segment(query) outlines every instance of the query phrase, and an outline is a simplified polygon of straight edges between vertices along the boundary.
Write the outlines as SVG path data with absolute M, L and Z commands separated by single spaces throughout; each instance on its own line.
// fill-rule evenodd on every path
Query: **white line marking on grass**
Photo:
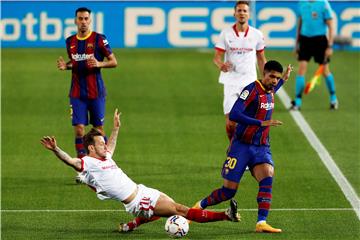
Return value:
M 32 209 L 34 210 L 28 209 L 21 209 L 17 210 L 1 210 L 1 212 L 6 213 L 32 213 L 36 212 L 43 213 L 69 213 L 88 212 L 126 212 L 125 210 L 121 209 L 81 209 L 77 210 L 71 209 Z M 353 211 L 353 209 L 351 208 L 285 208 L 281 209 L 271 209 L 271 211 Z M 237 209 L 240 211 L 247 212 L 258 211 L 258 209 Z M 227 209 L 210 209 L 213 211 L 224 211 Z
M 336 164 L 327 150 L 318 138 L 307 122 L 299 111 L 290 111 L 290 114 L 305 136 L 310 144 L 317 153 L 322 161 L 341 189 L 347 199 L 350 203 L 354 210 L 359 220 L 360 220 L 360 201 L 355 191 Z M 290 103 L 291 99 L 287 94 L 285 90 L 281 88 L 278 92 L 279 97 L 286 109 L 289 109 L 291 104 Z

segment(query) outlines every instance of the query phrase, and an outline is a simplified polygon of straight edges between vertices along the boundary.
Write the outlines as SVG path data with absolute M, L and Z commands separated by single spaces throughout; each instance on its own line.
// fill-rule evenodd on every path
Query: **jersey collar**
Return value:
M 261 88 L 264 92 L 269 93 L 272 91 L 270 90 L 271 91 L 266 90 L 262 83 L 261 84 L 261 80 L 256 80 L 256 81 Z
M 237 30 L 236 25 L 235 23 L 232 27 L 237 37 L 239 37 L 239 32 Z M 249 28 L 249 25 L 245 31 L 244 37 L 247 37 L 250 26 Z
M 98 157 L 86 155 L 89 157 L 102 161 L 106 161 L 108 159 L 106 158 Z
M 91 30 L 89 33 L 89 34 L 84 37 L 79 37 L 77 33 L 76 36 L 76 38 L 79 40 L 85 40 L 91 36 L 92 32 Z

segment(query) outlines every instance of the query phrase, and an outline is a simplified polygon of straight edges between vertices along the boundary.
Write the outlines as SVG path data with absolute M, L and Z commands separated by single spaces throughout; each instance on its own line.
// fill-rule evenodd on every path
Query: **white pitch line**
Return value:
M 36 212 L 41 213 L 67 213 L 88 212 L 126 212 L 125 210 L 121 209 L 77 209 L 79 210 L 71 209 L 22 209 L 14 210 L 16 209 L 8 210 L 4 209 L 0 211 L 3 213 L 32 213 Z M 281 208 L 277 209 L 271 209 L 271 211 L 353 211 L 353 209 L 351 208 Z M 247 212 L 258 211 L 258 209 L 238 209 L 238 211 L 243 212 Z M 213 211 L 224 211 L 227 209 L 210 209 Z
M 360 202 L 359 198 L 357 194 L 351 185 L 338 167 L 333 159 L 327 150 L 318 138 L 307 122 L 299 111 L 289 111 L 292 117 L 303 133 L 312 147 L 316 151 L 323 163 L 326 167 L 341 189 L 343 193 L 353 208 L 359 220 L 360 220 Z M 290 103 L 291 99 L 282 87 L 278 92 L 279 97 L 286 109 L 289 109 L 291 105 Z

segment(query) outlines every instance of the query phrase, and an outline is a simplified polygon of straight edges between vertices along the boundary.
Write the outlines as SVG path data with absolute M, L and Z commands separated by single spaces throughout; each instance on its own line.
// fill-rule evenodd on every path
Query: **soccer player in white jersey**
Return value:
M 229 113 L 245 86 L 253 82 L 257 79 L 256 62 L 261 72 L 263 71 L 266 60 L 264 52 L 265 46 L 263 35 L 259 30 L 250 26 L 249 25 L 250 10 L 248 1 L 239 1 L 235 3 L 234 11 L 234 15 L 236 22 L 234 25 L 225 29 L 221 32 L 219 41 L 215 44 L 215 55 L 213 60 L 216 65 L 221 71 L 219 79 L 219 82 L 224 85 L 224 95 L 223 108 L 226 119 L 226 131 L 230 142 L 235 132 L 236 123 L 229 120 Z
M 52 151 L 57 157 L 65 163 L 84 175 L 84 182 L 94 190 L 100 200 L 113 199 L 121 202 L 124 204 L 126 211 L 136 216 L 134 220 L 126 224 L 119 224 L 119 231 L 124 232 L 130 231 L 142 224 L 159 219 L 161 217 L 168 217 L 174 215 L 180 215 L 190 220 L 197 222 L 204 222 L 221 221 L 226 220 L 236 222 L 241 218 L 237 212 L 237 205 L 235 201 L 230 202 L 230 207 L 224 212 L 216 212 L 190 208 L 176 202 L 165 194 L 155 189 L 149 188 L 141 184 L 137 184 L 128 177 L 117 165 L 112 156 L 115 150 L 117 137 L 121 125 L 120 116 L 116 108 L 114 115 L 114 126 L 110 137 L 106 146 L 102 133 L 94 128 L 89 131 L 84 137 L 86 156 L 81 158 L 73 158 L 57 146 L 55 137 L 44 136 L 41 140 L 42 145 L 47 149 Z

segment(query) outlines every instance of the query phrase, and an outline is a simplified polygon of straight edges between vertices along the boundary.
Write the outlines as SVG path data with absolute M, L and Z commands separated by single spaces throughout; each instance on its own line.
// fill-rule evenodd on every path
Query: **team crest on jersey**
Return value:
M 94 48 L 94 47 L 93 43 L 88 43 L 87 46 L 87 48 Z
M 315 12 L 312 12 L 312 17 L 313 19 L 317 19 L 318 17 L 318 16 L 317 12 L 313 11 Z
M 244 90 L 241 94 L 240 97 L 241 99 L 246 100 L 249 94 L 249 91 L 248 90 Z

